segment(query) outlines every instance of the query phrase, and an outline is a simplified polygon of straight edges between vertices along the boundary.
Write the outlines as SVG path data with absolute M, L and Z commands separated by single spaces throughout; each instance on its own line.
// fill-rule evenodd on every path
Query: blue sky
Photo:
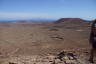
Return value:
M 88 20 L 92 20 L 96 18 L 96 0 L 0 0 L 0 20 L 12 20 L 27 19 L 41 18 L 44 19 L 42 18 L 47 19 L 56 19 L 70 17 L 75 18 L 73 17 L 82 18 Z

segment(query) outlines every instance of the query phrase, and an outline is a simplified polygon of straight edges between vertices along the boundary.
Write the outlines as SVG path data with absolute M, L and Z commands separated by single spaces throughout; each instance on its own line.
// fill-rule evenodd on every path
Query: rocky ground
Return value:
M 63 21 L 60 23 L 56 23 L 50 22 L 42 23 L 38 22 L 40 23 L 0 23 L 0 64 L 87 64 L 89 63 L 88 60 L 91 47 L 88 42 L 90 31 L 90 26 L 88 25 L 84 25 L 87 23 L 76 22 L 76 24 L 68 22 L 67 21 L 64 25 Z M 57 54 L 60 54 L 62 51 L 63 50 L 65 51 L 62 56 L 60 59 L 60 55 Z M 95 58 L 94 61 L 96 61 Z M 96 64 L 96 62 L 94 63 L 95 64 Z
M 81 51 L 79 49 L 78 52 L 76 50 L 76 53 L 74 49 L 74 51 L 72 50 L 64 50 L 60 52 L 57 54 L 49 54 L 41 56 L 42 55 L 32 55 L 28 56 L 22 55 L 16 56 L 12 56 L 7 59 L 6 62 L 5 62 L 1 64 L 93 64 L 93 63 L 90 63 L 88 60 L 88 56 L 89 52 L 87 50 L 84 52 L 85 49 L 82 49 L 83 53 L 82 51 L 80 55 L 80 53 L 77 53 Z M 96 62 L 94 62 L 94 64 L 95 64 L 96 64 Z M 95 59 L 96 61 L 96 58 Z

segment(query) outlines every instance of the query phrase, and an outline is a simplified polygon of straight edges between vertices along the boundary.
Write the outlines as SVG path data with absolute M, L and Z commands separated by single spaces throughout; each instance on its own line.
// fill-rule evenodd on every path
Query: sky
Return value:
M 96 0 L 0 0 L 0 20 L 13 20 L 28 19 L 52 19 L 67 18 L 81 18 L 87 20 L 94 20 L 96 17 Z

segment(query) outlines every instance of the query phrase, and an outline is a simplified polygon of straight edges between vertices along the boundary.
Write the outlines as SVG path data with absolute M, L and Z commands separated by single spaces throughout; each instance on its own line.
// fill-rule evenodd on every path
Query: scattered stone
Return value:
M 63 51 L 58 54 L 56 55 L 49 54 L 45 56 L 36 55 L 30 56 L 24 56 L 20 55 L 20 56 L 13 57 L 9 60 L 8 61 L 6 64 L 90 64 L 90 62 L 89 62 L 85 59 L 83 57 L 85 56 L 83 55 L 80 56 L 84 56 L 82 57 L 81 57 L 77 55 L 75 54 L 77 53 L 75 53 L 71 51 L 72 52 L 68 51 Z M 5 64 L 4 62 L 3 64 Z
M 18 63 L 9 62 L 9 64 L 16 64 Z
M 52 36 L 51 38 L 62 40 L 65 38 L 58 36 Z
M 58 31 L 60 29 L 52 28 L 54 29 L 50 29 L 50 31 Z

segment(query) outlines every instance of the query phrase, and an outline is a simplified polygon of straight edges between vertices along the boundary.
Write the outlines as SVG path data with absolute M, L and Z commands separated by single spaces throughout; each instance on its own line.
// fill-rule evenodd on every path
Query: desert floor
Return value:
M 61 27 L 49 22 L 50 23 L 36 23 L 38 24 L 34 23 L 25 24 L 19 23 L 6 23 L 0 24 L 0 62 L 2 63 L 6 61 L 7 61 L 9 57 L 18 56 L 20 55 L 25 56 L 30 56 L 37 55 L 46 56 L 48 54 L 56 54 L 63 50 L 74 50 L 81 54 L 81 53 L 86 52 L 90 53 L 89 49 L 90 51 L 91 46 L 90 46 L 88 41 L 90 32 L 90 27 L 81 27 L 83 26 L 75 28 L 73 27 Z M 83 52 L 78 52 L 78 50 L 81 51 Z M 7 57 L 7 60 L 6 59 Z

